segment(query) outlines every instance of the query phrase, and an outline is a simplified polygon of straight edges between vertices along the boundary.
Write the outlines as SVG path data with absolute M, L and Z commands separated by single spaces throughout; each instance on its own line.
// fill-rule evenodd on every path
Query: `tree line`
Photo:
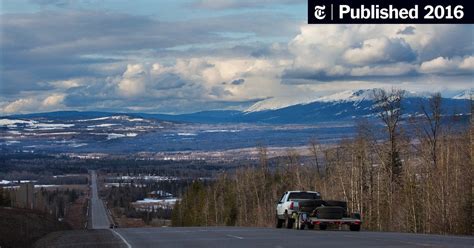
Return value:
M 239 168 L 234 173 L 222 173 L 211 185 L 204 185 L 197 181 L 190 186 L 173 209 L 172 222 L 174 226 L 207 226 L 216 225 L 259 226 L 273 227 L 275 220 L 275 206 L 280 196 L 287 190 L 315 190 L 321 192 L 323 198 L 348 201 L 349 211 L 362 213 L 363 226 L 366 230 L 448 234 L 473 234 L 473 153 L 474 129 L 472 123 L 472 114 L 468 117 L 443 112 L 443 99 L 440 94 L 435 94 L 420 103 L 419 115 L 409 117 L 403 114 L 402 102 L 404 97 L 404 91 L 394 89 L 390 91 L 378 90 L 374 91 L 374 112 L 378 117 L 379 123 L 362 120 L 357 122 L 357 133 L 356 137 L 340 141 L 336 146 L 323 146 L 313 138 L 308 146 L 312 163 L 302 164 L 302 157 L 297 151 L 288 150 L 286 156 L 280 160 L 276 167 L 270 167 L 265 147 L 259 147 L 260 161 L 259 166 Z

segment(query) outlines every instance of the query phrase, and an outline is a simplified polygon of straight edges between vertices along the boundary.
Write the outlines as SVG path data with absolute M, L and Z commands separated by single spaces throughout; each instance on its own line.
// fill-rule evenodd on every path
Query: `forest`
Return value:
M 472 99 L 470 117 L 443 112 L 443 100 L 438 92 L 420 103 L 419 115 L 409 117 L 403 114 L 401 104 L 404 94 L 402 90 L 393 89 L 389 91 L 379 90 L 374 91 L 374 113 L 377 117 L 377 121 L 357 120 L 358 131 L 356 137 L 343 140 L 336 145 L 330 147 L 319 144 L 316 138 L 311 140 L 308 147 L 312 155 L 310 165 L 301 163 L 301 155 L 293 150 L 288 150 L 286 156 L 275 165 L 269 166 L 266 147 L 259 147 L 260 160 L 259 165 L 243 167 L 231 172 L 222 172 L 214 182 L 208 185 L 195 181 L 181 197 L 181 201 L 176 204 L 172 214 L 172 222 L 174 226 L 209 226 L 218 225 L 271 227 L 275 225 L 275 205 L 281 195 L 287 190 L 312 190 L 319 191 L 323 197 L 347 201 L 349 210 L 361 213 L 363 224 L 362 228 L 366 230 L 442 234 L 473 234 L 473 150 Z

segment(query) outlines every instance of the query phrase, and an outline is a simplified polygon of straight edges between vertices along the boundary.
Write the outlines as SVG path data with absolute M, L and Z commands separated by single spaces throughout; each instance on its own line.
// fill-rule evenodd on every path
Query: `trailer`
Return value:
M 294 228 L 300 230 L 304 230 L 305 228 L 312 229 L 317 227 L 321 230 L 326 230 L 330 226 L 335 228 L 339 230 L 343 229 L 344 226 L 348 226 L 350 231 L 360 231 L 361 226 L 362 222 L 359 215 L 352 217 L 343 217 L 339 219 L 331 219 L 319 218 L 316 216 L 311 216 L 305 212 L 300 212 L 298 213 L 294 213 L 293 219 L 295 219 Z

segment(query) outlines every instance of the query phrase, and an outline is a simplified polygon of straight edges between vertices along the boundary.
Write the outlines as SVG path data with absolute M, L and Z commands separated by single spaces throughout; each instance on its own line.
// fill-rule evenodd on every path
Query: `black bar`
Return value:
M 474 24 L 474 0 L 416 0 L 410 1 L 390 0 L 388 1 L 376 0 L 308 0 L 308 24 Z

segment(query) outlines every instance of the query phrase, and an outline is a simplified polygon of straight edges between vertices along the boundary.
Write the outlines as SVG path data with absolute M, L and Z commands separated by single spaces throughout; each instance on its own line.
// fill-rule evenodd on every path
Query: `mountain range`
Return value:
M 215 110 L 184 114 L 173 115 L 169 114 L 131 113 L 119 113 L 88 111 L 84 112 L 74 111 L 63 111 L 43 113 L 25 114 L 8 116 L 8 118 L 17 118 L 28 119 L 41 118 L 57 120 L 66 119 L 96 118 L 120 115 L 126 115 L 131 117 L 151 119 L 156 119 L 164 121 L 180 122 L 203 123 L 255 123 L 278 124 L 306 124 L 337 121 L 347 121 L 362 118 L 372 118 L 376 116 L 373 106 L 373 90 L 345 91 L 322 97 L 316 97 L 313 99 L 304 99 L 288 101 L 280 98 L 271 98 L 260 101 L 243 111 L 231 110 Z M 442 102 L 443 106 L 443 112 L 447 115 L 466 115 L 470 114 L 470 100 L 471 90 L 466 90 L 450 98 L 443 98 Z M 402 102 L 402 109 L 405 116 L 415 116 L 419 114 L 421 110 L 421 105 L 426 104 L 429 95 L 410 92 L 406 92 Z

